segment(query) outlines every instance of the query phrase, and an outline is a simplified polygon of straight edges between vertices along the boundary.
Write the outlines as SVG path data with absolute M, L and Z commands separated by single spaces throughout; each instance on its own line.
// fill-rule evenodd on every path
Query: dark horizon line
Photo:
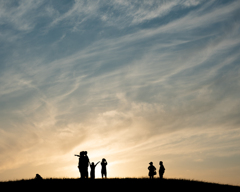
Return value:
M 148 178 L 150 177 L 144 176 L 140 177 L 117 177 L 101 178 L 101 177 L 93 179 L 83 179 L 76 177 L 48 177 L 42 179 L 44 180 L 78 180 L 85 181 L 90 180 L 88 181 L 101 180 L 153 180 Z M 173 181 L 182 181 L 202 183 L 209 184 L 223 185 L 226 186 L 240 187 L 240 185 L 227 184 L 223 183 L 219 183 L 206 181 L 200 180 L 191 179 L 177 178 L 168 178 L 166 177 L 162 179 L 164 180 Z M 22 182 L 33 181 L 37 179 L 33 178 L 30 178 L 28 179 L 20 179 L 4 181 L 0 181 L 0 185 L 2 183 L 7 183 Z M 154 180 L 158 180 L 161 181 L 159 177 L 156 177 L 152 179 Z

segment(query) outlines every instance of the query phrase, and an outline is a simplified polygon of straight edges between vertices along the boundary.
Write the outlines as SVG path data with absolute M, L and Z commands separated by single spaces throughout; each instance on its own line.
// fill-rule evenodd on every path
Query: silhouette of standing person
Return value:
M 80 174 L 80 178 L 84 178 L 84 153 L 82 150 L 82 153 L 81 151 L 79 155 L 74 155 L 78 157 L 79 157 L 78 167 Z
M 95 179 L 95 168 L 100 161 L 99 160 L 95 166 L 93 161 L 91 165 L 90 163 L 91 172 L 90 170 L 91 179 Z
M 148 163 L 151 165 L 148 167 L 150 180 L 151 178 L 152 180 L 155 174 L 156 176 L 156 170 L 155 165 L 154 167 L 152 162 Z
M 83 164 L 84 174 L 84 178 L 87 178 L 88 180 L 88 169 L 89 163 L 90 165 L 89 159 L 87 155 L 87 151 L 84 151 L 83 154 L 84 154 L 83 159 Z
M 159 175 L 160 179 L 163 179 L 163 175 L 165 171 L 165 166 L 164 168 L 163 163 L 161 160 L 159 163 L 160 166 L 159 171 Z
M 101 163 L 102 169 L 101 168 L 102 179 L 104 175 L 106 179 L 107 175 L 107 171 L 106 168 L 107 162 L 105 158 L 103 158 Z

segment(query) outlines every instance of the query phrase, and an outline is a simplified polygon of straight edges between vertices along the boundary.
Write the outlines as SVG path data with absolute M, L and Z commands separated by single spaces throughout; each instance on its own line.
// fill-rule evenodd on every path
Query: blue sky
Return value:
M 31 178 L 37 173 L 45 177 L 78 177 L 77 160 L 73 155 L 87 149 L 91 161 L 98 161 L 105 157 L 109 161 L 108 170 L 110 177 L 130 177 L 147 176 L 148 164 L 151 160 L 158 169 L 160 159 L 166 167 L 165 176 L 169 178 L 186 178 L 240 185 L 240 149 L 240 98 L 240 64 L 240 1 L 219 0 L 139 1 L 112 0 L 106 1 L 36 0 L 2 1 L 0 5 L 0 159 L 0 180 Z M 96 170 L 96 175 L 100 176 L 100 165 Z

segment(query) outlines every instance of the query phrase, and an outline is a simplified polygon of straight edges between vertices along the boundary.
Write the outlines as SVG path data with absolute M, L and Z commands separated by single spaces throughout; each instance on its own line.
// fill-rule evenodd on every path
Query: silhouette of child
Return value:
M 105 158 L 103 158 L 101 164 L 102 168 L 101 173 L 102 175 L 102 179 L 104 175 L 106 179 L 107 175 L 107 171 L 106 168 L 107 162 Z
M 160 160 L 159 165 L 160 165 L 159 174 L 160 179 L 163 179 L 163 175 L 165 171 L 165 167 L 163 166 L 163 162 L 161 161 Z
M 91 165 L 90 163 L 91 173 L 90 171 L 91 179 L 95 179 L 95 168 L 100 161 L 99 160 L 95 166 L 93 161 Z
M 152 162 L 148 163 L 151 165 L 148 167 L 150 180 L 151 178 L 152 180 L 155 174 L 156 176 L 156 170 L 155 165 L 154 167 Z

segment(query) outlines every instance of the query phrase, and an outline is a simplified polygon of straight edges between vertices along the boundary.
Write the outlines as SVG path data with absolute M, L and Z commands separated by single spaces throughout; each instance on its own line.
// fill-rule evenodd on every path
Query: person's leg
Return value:
M 86 169 L 84 169 L 83 173 L 83 177 L 85 180 L 86 176 Z
M 102 178 L 106 178 L 106 171 L 104 170 L 102 170 Z
M 81 179 L 85 177 L 84 176 L 83 171 L 79 169 L 80 173 L 80 177 Z
M 163 174 L 161 172 L 160 177 L 160 179 L 163 179 Z

